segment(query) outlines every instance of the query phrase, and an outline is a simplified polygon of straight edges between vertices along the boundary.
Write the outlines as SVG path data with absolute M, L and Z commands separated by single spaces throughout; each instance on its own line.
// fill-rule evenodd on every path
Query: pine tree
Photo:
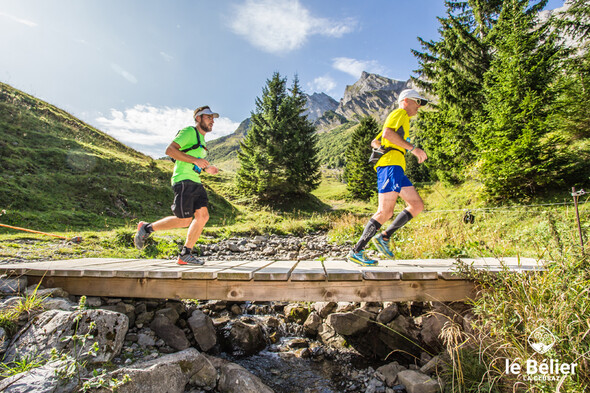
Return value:
M 548 136 L 547 117 L 554 101 L 554 94 L 550 87 L 555 78 L 559 55 L 559 51 L 552 36 L 548 34 L 547 26 L 538 26 L 535 16 L 545 1 L 529 7 L 529 0 L 505 0 L 498 22 L 490 34 L 490 39 L 495 49 L 494 57 L 486 74 L 483 92 L 485 96 L 484 107 L 485 115 L 474 140 L 480 156 L 477 166 L 488 195 L 497 198 L 507 198 L 530 195 L 547 184 L 555 184 L 557 180 L 552 175 L 556 161 L 554 143 Z
M 305 97 L 300 89 L 297 76 L 288 95 L 286 87 L 286 78 L 282 78 L 277 71 L 263 88 L 262 97 L 256 99 L 256 109 L 251 115 L 251 125 L 244 140 L 241 144 L 238 156 L 241 165 L 237 175 L 237 188 L 248 195 L 255 196 L 262 200 L 271 201 L 290 195 L 310 192 L 319 185 L 320 175 L 317 153 L 317 138 L 314 127 L 304 115 Z
M 447 182 L 456 183 L 464 180 L 469 167 L 477 158 L 473 140 L 473 130 L 483 110 L 483 101 L 482 89 L 484 82 L 484 76 L 489 67 L 492 55 L 492 51 L 486 38 L 494 25 L 496 16 L 501 7 L 502 0 L 473 0 L 468 2 L 462 1 L 446 1 L 447 17 L 438 19 L 441 25 L 439 32 L 441 37 L 439 41 L 425 41 L 419 38 L 424 51 L 412 51 L 420 61 L 419 77 L 413 79 L 416 84 L 436 97 L 435 103 L 431 104 L 432 110 L 421 111 L 416 126 L 416 135 L 422 140 L 423 146 L 429 155 L 428 165 L 436 177 Z
M 373 165 L 368 162 L 371 152 L 371 142 L 379 132 L 379 126 L 376 120 L 369 116 L 361 119 L 360 123 L 353 132 L 350 143 L 346 151 L 346 165 L 344 174 L 344 178 L 347 183 L 347 192 L 353 199 L 368 200 L 375 194 L 377 177 Z

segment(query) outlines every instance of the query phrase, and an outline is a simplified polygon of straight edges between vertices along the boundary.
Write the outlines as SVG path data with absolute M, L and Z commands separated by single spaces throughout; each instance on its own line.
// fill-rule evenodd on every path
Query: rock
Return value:
M 8 277 L 4 275 L 0 277 L 0 293 L 5 294 L 14 294 L 19 293 L 26 289 L 28 284 L 27 276 L 13 277 Z
M 319 316 L 324 319 L 331 313 L 335 311 L 338 306 L 338 303 L 334 302 L 315 302 L 312 307 L 316 310 Z
M 371 321 L 372 314 L 361 309 L 356 310 L 348 313 L 334 313 L 329 315 L 326 319 L 326 324 L 330 325 L 338 334 L 349 336 L 355 335 L 363 332 L 367 330 Z
M 87 340 L 82 347 L 79 342 L 76 346 L 79 354 L 71 354 L 82 359 L 87 359 L 89 363 L 100 363 L 112 360 L 118 354 L 122 347 L 124 339 L 128 329 L 128 318 L 123 314 L 105 310 L 85 310 L 72 312 L 57 310 L 51 310 L 38 315 L 29 322 L 14 338 L 6 353 L 5 362 L 13 361 L 26 356 L 34 356 L 38 354 L 45 358 L 49 358 L 52 348 L 56 348 L 58 352 L 65 351 L 71 352 L 74 347 L 72 340 L 65 339 L 75 333 L 81 336 L 90 333 L 95 337 Z M 82 354 L 87 353 L 94 342 L 98 343 L 99 351 L 96 356 L 87 356 Z M 97 325 L 91 333 L 88 327 L 92 321 Z
M 346 344 L 346 340 L 341 336 L 327 323 L 320 324 L 318 331 L 318 336 L 321 342 L 328 346 L 336 348 L 344 348 Z
M 38 297 L 55 297 L 68 298 L 70 294 L 61 288 L 51 288 L 43 289 L 34 285 L 28 287 L 25 292 L 28 296 L 34 293 Z
M 227 362 L 219 367 L 219 379 L 217 389 L 220 393 L 274 393 L 272 389 L 262 383 L 260 379 L 249 372 L 245 368 L 233 363 Z
M 77 308 L 77 305 L 73 303 L 68 300 L 61 298 L 47 298 L 43 300 L 43 306 L 45 310 L 57 310 L 72 311 Z
M 2 358 L 1 354 L 2 355 L 5 352 L 8 347 L 9 343 L 9 339 L 6 333 L 5 329 L 4 329 L 0 327 L 0 358 Z
M 294 338 L 285 343 L 289 348 L 295 349 L 304 348 L 308 348 L 310 343 L 306 340 L 301 338 Z
M 396 361 L 383 366 L 379 367 L 376 371 L 382 375 L 387 386 L 392 387 L 396 384 L 398 373 L 407 369 L 402 366 Z
M 142 347 L 152 347 L 156 345 L 156 340 L 155 333 L 152 331 L 148 329 L 149 333 L 145 331 L 138 333 L 137 338 L 137 343 Z
M 403 359 L 410 361 L 420 356 L 421 351 L 420 346 L 420 341 L 418 338 L 419 332 L 414 325 L 412 318 L 402 315 L 398 315 L 395 319 L 385 326 L 379 324 L 379 330 L 376 334 L 378 338 L 384 345 L 386 350 L 395 351 L 396 359 Z
M 344 313 L 354 311 L 356 308 L 355 304 L 350 302 L 338 302 L 337 305 L 335 312 L 340 313 Z
M 206 352 L 215 346 L 217 342 L 216 332 L 211 318 L 199 310 L 195 310 L 192 314 L 188 321 L 188 323 L 193 333 L 195 339 L 200 349 Z
M 276 249 L 272 247 L 268 246 L 262 251 L 263 255 L 267 256 L 271 256 L 276 254 Z
M 7 393 L 66 393 L 75 392 L 78 381 L 74 378 L 65 384 L 56 374 L 56 370 L 68 367 L 63 361 L 57 361 L 48 363 L 40 367 L 29 370 L 9 377 L 0 381 L 0 392 Z
M 253 240 L 252 241 L 257 244 L 262 244 L 267 242 L 268 241 L 268 237 L 266 236 L 255 236 Z
M 119 302 L 102 307 L 102 309 L 116 312 L 124 314 L 129 318 L 129 326 L 135 326 L 135 308 L 133 305 L 129 304 L 119 301 Z
M 167 318 L 172 324 L 176 324 L 179 318 L 179 314 L 175 309 L 168 307 L 156 311 L 156 317 L 160 315 L 161 315 Z
M 398 378 L 401 383 L 405 386 L 408 393 L 436 393 L 442 391 L 442 387 L 437 380 L 430 377 L 418 371 L 412 370 L 405 370 L 398 373 Z
M 117 389 L 117 393 L 184 393 L 188 383 L 209 390 L 214 389 L 217 381 L 217 371 L 208 359 L 192 347 L 183 351 L 168 355 L 146 362 L 139 363 L 131 367 L 122 368 L 109 373 L 108 377 L 120 380 L 126 375 L 130 376 L 130 381 Z M 106 393 L 112 391 L 103 388 L 92 390 L 97 393 Z
M 233 304 L 230 309 L 231 312 L 235 315 L 241 315 L 242 313 L 242 308 L 237 304 Z
M 148 312 L 144 312 L 136 316 L 135 325 L 145 325 L 151 323 L 154 317 L 154 311 L 150 311 Z
M 242 319 L 235 321 L 231 326 L 227 335 L 231 346 L 234 353 L 246 355 L 250 355 L 256 353 L 265 348 L 266 344 L 264 333 L 260 325 L 254 320 L 250 318 L 242 318 Z
M 102 306 L 102 301 L 100 297 L 94 296 L 90 296 L 86 298 L 86 304 L 88 307 L 97 308 Z
M 300 304 L 296 303 L 288 304 L 284 309 L 284 314 L 288 321 L 294 322 L 302 325 L 307 318 L 310 312 L 308 308 Z
M 431 374 L 440 373 L 443 369 L 445 365 L 445 361 L 441 355 L 438 355 L 433 357 L 430 361 L 420 368 L 420 372 L 424 373 L 425 374 Z
M 304 328 L 304 332 L 309 335 L 314 336 L 318 333 L 318 330 L 322 322 L 322 320 L 320 316 L 316 312 L 312 312 L 308 317 L 305 322 L 303 326 Z
M 173 324 L 171 322 L 168 318 L 162 315 L 156 315 L 156 316 L 150 325 L 150 327 L 156 334 L 159 337 L 170 347 L 180 351 L 190 347 L 190 343 L 182 330 Z
M 393 320 L 397 316 L 399 312 L 397 304 L 394 303 L 384 308 L 378 315 L 376 320 L 380 323 L 385 324 L 387 324 Z
M 434 313 L 422 319 L 422 326 L 421 333 L 422 341 L 429 347 L 437 351 L 441 351 L 444 347 L 442 342 L 439 337 L 442 330 L 444 326 L 450 319 L 445 315 Z

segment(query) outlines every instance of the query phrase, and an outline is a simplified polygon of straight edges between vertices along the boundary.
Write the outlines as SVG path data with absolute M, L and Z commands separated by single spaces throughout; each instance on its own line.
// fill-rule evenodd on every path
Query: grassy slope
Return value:
M 47 230 L 70 228 L 106 228 L 123 224 L 139 217 L 151 219 L 170 214 L 170 206 L 173 196 L 170 186 L 171 162 L 154 160 L 122 144 L 113 138 L 55 107 L 4 84 L 0 84 L 0 178 L 0 208 L 8 211 L 1 218 L 1 223 Z M 231 206 L 217 195 L 212 195 L 214 217 L 232 212 Z

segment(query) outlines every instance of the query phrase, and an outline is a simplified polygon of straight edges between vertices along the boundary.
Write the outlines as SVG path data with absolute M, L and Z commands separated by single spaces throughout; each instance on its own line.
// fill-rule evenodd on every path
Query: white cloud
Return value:
M 334 91 L 337 86 L 337 84 L 331 77 L 326 75 L 327 76 L 322 76 L 315 78 L 312 82 L 308 83 L 308 86 L 312 92 L 323 92 L 330 95 Z
M 343 57 L 333 58 L 333 68 L 338 70 L 349 74 L 355 77 L 360 77 L 363 71 L 371 73 L 383 74 L 386 71 L 384 67 L 380 65 L 377 61 L 373 60 L 363 61 L 350 58 Z
M 131 83 L 135 84 L 138 82 L 136 77 L 132 74 L 124 69 L 120 66 L 112 62 L 111 67 L 113 70 L 124 78 Z
M 34 27 L 38 26 L 37 23 L 34 22 L 26 19 L 19 18 L 15 16 L 9 14 L 3 13 L 0 12 L 0 16 L 3 16 L 8 18 L 15 22 L 25 25 L 29 27 Z
M 100 117 L 95 120 L 100 129 L 124 143 L 156 158 L 164 156 L 166 147 L 174 138 L 178 130 L 188 126 L 194 125 L 193 110 L 185 108 L 174 108 L 164 107 L 160 108 L 148 105 L 138 105 L 121 111 L 112 108 L 109 116 Z M 213 131 L 206 136 L 208 141 L 233 133 L 240 124 L 227 118 L 222 117 L 215 120 Z
M 349 19 L 338 21 L 312 16 L 309 10 L 302 6 L 299 0 L 246 0 L 243 4 L 234 6 L 234 14 L 228 18 L 230 22 L 230 28 L 237 34 L 242 36 L 253 45 L 267 52 L 280 54 L 289 52 L 302 47 L 311 35 L 320 35 L 338 38 L 354 30 L 357 24 L 355 20 Z
M 169 62 L 174 59 L 174 57 L 170 55 L 165 52 L 161 51 L 160 54 L 164 59 L 165 61 Z

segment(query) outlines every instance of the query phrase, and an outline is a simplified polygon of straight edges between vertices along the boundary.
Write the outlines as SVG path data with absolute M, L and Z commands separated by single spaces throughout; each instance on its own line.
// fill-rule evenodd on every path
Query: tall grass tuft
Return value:
M 462 391 L 492 391 L 489 386 L 495 386 L 503 391 L 544 392 L 584 392 L 590 390 L 590 263 L 587 257 L 573 254 L 545 263 L 545 271 L 516 273 L 504 270 L 495 274 L 474 270 L 463 265 L 462 270 L 469 277 L 475 279 L 479 286 L 479 296 L 473 303 L 473 310 L 477 317 L 473 326 L 475 333 L 463 349 L 478 355 L 479 361 L 487 369 L 476 388 Z M 512 362 L 517 361 L 524 366 L 529 358 L 540 363 L 552 359 L 561 363 L 577 363 L 576 372 L 570 375 L 562 374 L 548 380 L 530 380 L 522 377 L 527 373 L 506 374 L 506 361 Z M 531 346 L 528 339 L 539 326 L 547 329 L 557 339 L 554 345 L 547 353 L 537 353 Z M 466 369 L 465 362 L 453 361 L 457 371 L 452 377 L 452 381 L 459 383 L 465 380 Z M 453 342 L 451 353 L 460 361 L 459 350 L 460 346 Z

